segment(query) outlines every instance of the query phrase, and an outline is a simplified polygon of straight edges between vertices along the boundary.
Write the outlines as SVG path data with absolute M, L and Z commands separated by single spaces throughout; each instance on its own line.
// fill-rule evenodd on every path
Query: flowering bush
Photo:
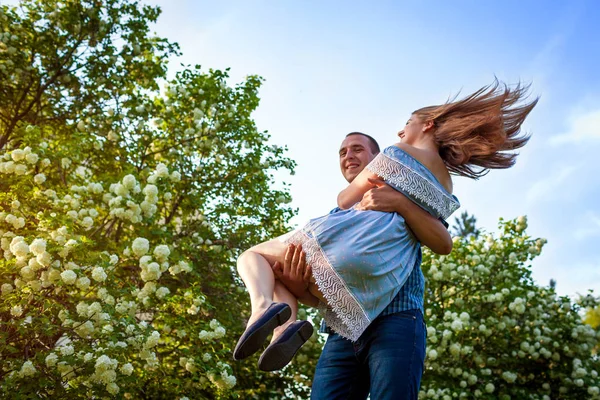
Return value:
M 496 399 L 600 399 L 600 361 L 591 351 L 599 342 L 600 332 L 583 323 L 580 311 L 598 304 L 597 299 L 590 294 L 574 302 L 567 297 L 558 297 L 552 288 L 538 286 L 533 282 L 528 262 L 540 253 L 546 241 L 542 239 L 535 240 L 526 235 L 527 218 L 521 217 L 515 221 L 500 221 L 500 237 L 486 236 L 467 239 L 455 237 L 453 253 L 442 258 L 425 251 L 423 265 L 424 273 L 428 279 L 425 310 L 427 323 L 427 360 L 420 395 L 420 399 L 440 399 L 447 400 L 455 398 Z
M 19 9 L 0 4 L 0 332 L 0 398 L 101 398 L 105 397 L 150 398 L 280 397 L 304 393 L 314 363 L 274 374 L 258 373 L 255 359 L 233 365 L 231 352 L 249 314 L 248 299 L 234 273 L 236 255 L 250 246 L 286 231 L 286 225 L 292 214 L 286 184 L 275 190 L 272 170 L 293 170 L 295 163 L 284 156 L 284 149 L 266 144 L 269 135 L 258 131 L 250 115 L 257 106 L 261 78 L 252 75 L 235 87 L 227 86 L 227 72 L 212 70 L 205 74 L 197 67 L 184 69 L 168 82 L 164 80 L 167 57 L 178 54 L 176 45 L 149 35 L 149 23 L 155 22 L 160 10 L 131 1 L 115 0 L 66 2 L 33 0 L 21 2 Z M 314 339 L 299 356 L 316 360 L 320 345 Z

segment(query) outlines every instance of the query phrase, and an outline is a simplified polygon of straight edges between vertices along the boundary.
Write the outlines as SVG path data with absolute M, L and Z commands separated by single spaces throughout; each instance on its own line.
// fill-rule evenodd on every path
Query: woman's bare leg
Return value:
M 287 303 L 290 307 L 292 312 L 290 318 L 287 322 L 280 326 L 274 329 L 273 336 L 271 342 L 281 335 L 289 325 L 293 322 L 297 320 L 298 302 L 296 298 L 281 282 L 276 280 L 274 286 L 274 300 L 278 302 L 282 302 Z
M 249 292 L 252 309 L 252 313 L 248 322 L 247 327 L 256 321 L 273 302 L 273 298 L 275 289 L 275 278 L 271 267 L 276 261 L 283 262 L 287 246 L 279 240 L 274 239 L 253 247 L 242 254 L 237 261 L 237 269 Z M 297 302 L 294 296 L 286 296 L 280 288 L 278 291 L 284 298 L 283 299 L 293 310 L 297 310 Z

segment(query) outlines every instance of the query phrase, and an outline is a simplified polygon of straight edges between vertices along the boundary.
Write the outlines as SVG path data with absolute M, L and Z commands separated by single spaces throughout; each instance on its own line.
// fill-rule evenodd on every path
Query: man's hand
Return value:
M 356 207 L 357 210 L 372 210 L 386 212 L 397 212 L 398 208 L 398 203 L 401 198 L 399 194 L 407 200 L 410 201 L 403 195 L 388 185 L 383 180 L 368 178 L 369 182 L 375 186 L 365 193 L 360 203 Z
M 275 275 L 290 291 L 295 297 L 299 298 L 306 294 L 312 273 L 311 267 L 306 265 L 306 257 L 302 249 L 301 245 L 297 246 L 289 244 L 286 252 L 283 266 L 277 261 L 273 266 L 273 271 Z
M 453 242 L 445 226 L 436 218 L 398 191 L 389 186 L 382 179 L 369 179 L 369 182 L 375 186 L 364 194 L 363 198 L 360 203 L 356 206 L 356 210 L 370 210 L 388 212 L 395 212 L 403 217 L 411 230 L 420 242 L 428 247 L 436 254 L 445 255 L 449 254 L 452 250 Z

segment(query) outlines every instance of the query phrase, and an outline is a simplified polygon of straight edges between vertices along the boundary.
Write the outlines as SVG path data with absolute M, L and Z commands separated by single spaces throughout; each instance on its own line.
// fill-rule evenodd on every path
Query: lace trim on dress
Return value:
M 311 238 L 304 231 L 300 230 L 285 240 L 286 243 L 291 243 L 295 245 L 301 244 L 306 256 L 307 264 L 312 267 L 312 273 L 317 285 L 328 303 L 326 307 L 320 302 L 319 309 L 323 314 L 326 324 L 337 333 L 350 340 L 356 341 L 369 325 L 371 321 L 360 304 L 348 289 L 345 283 L 332 266 L 315 238 Z
M 387 182 L 429 205 L 445 219 L 449 217 L 454 211 L 460 207 L 460 204 L 437 187 L 428 179 L 424 177 L 410 167 L 387 155 L 380 153 L 365 167 L 370 171 L 379 176 Z

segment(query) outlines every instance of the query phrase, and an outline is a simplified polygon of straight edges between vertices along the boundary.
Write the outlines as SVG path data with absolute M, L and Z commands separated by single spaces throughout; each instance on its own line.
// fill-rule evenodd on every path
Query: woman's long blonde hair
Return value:
M 529 135 L 519 135 L 522 123 L 537 103 L 539 97 L 528 103 L 520 104 L 528 95 L 529 85 L 518 84 L 512 88 L 496 80 L 493 84 L 484 87 L 463 99 L 457 101 L 453 99 L 442 105 L 421 108 L 413 113 L 425 121 L 433 121 L 434 125 L 433 133 L 435 142 L 439 148 L 439 153 L 451 173 L 476 179 L 486 174 L 491 169 L 499 169 L 508 168 L 514 165 L 517 154 L 504 152 L 517 149 L 525 145 L 529 139 Z

